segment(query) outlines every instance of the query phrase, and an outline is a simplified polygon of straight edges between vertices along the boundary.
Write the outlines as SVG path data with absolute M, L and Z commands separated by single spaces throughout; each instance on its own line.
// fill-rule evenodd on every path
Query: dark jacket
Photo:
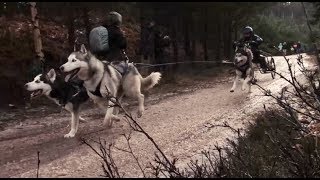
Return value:
M 144 27 L 142 28 L 141 37 L 142 35 L 141 42 L 141 51 L 144 56 L 149 56 L 154 54 L 154 50 L 155 46 L 154 42 L 155 40 L 155 36 L 154 27 Z
M 113 25 L 107 26 L 109 25 L 104 25 L 104 27 L 106 27 L 108 31 L 108 37 L 109 47 L 109 51 L 107 52 L 103 55 L 106 59 L 108 61 L 121 61 L 123 56 L 122 51 L 123 50 L 127 48 L 127 40 L 125 36 L 121 30 L 119 26 Z
M 297 44 L 297 48 L 300 49 L 301 47 L 301 43 L 298 42 Z
M 255 34 L 253 35 L 252 36 L 248 38 L 244 38 L 244 37 L 239 40 L 240 43 L 245 42 L 250 42 L 251 47 L 253 50 L 257 50 L 259 45 L 261 45 L 263 41 L 263 39 L 257 35 Z
M 155 56 L 161 56 L 164 52 L 165 48 L 170 46 L 170 39 L 165 39 L 165 37 L 163 33 L 159 30 L 156 30 L 154 36 L 155 34 L 154 40 L 155 52 Z

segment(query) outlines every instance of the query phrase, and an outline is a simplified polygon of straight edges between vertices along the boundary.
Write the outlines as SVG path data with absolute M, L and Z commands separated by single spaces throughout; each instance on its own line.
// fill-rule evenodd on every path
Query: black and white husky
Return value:
M 132 97 L 138 100 L 139 105 L 137 114 L 140 118 L 144 110 L 144 96 L 141 92 L 141 90 L 147 90 L 151 88 L 159 82 L 161 75 L 159 72 L 154 72 L 144 79 L 133 64 L 134 63 L 128 63 L 122 62 L 118 65 L 111 63 L 103 62 L 98 59 L 89 51 L 87 51 L 84 45 L 82 45 L 80 51 L 72 52 L 69 56 L 67 62 L 60 67 L 60 71 L 67 73 L 70 77 L 70 79 L 77 77 L 84 81 L 84 86 L 86 89 L 90 98 L 101 108 L 106 110 L 106 114 L 103 123 L 103 125 L 111 128 L 113 120 L 119 120 L 118 113 L 119 109 L 113 107 L 114 103 L 107 99 L 108 96 L 116 97 L 120 101 L 123 96 Z
M 46 96 L 60 106 L 64 107 L 68 111 L 70 112 L 72 117 L 71 120 L 71 129 L 69 133 L 64 136 L 65 138 L 74 137 L 78 129 L 79 119 L 85 121 L 79 115 L 80 109 L 82 104 L 86 102 L 89 98 L 85 89 L 81 84 L 73 84 L 70 82 L 65 82 L 62 76 L 57 74 L 53 68 L 46 74 L 40 74 L 35 77 L 33 81 L 25 84 L 25 90 L 32 91 L 31 98 L 33 98 L 42 95 Z

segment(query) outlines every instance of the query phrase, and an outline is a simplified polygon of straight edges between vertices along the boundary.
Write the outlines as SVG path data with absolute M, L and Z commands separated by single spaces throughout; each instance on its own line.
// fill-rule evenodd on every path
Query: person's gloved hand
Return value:
M 234 50 L 236 47 L 236 41 L 234 41 L 232 46 Z
M 126 36 L 126 33 L 125 32 L 121 27 L 120 30 L 122 32 L 123 36 Z
M 234 41 L 233 44 L 233 49 L 234 49 L 241 44 L 237 41 Z
M 253 41 L 250 41 L 249 44 L 252 45 L 257 45 L 257 42 Z

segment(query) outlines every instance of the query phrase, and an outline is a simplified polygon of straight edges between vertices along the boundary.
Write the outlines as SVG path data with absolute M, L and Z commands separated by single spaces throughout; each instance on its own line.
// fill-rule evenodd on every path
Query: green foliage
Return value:
M 306 23 L 300 23 L 302 24 L 295 23 L 290 19 L 284 19 L 274 16 L 257 15 L 256 18 L 252 19 L 251 22 L 252 26 L 257 34 L 263 38 L 265 43 L 262 47 L 264 47 L 268 44 L 277 46 L 280 42 L 287 42 L 287 43 L 300 41 L 305 44 L 310 44 L 309 31 Z
M 320 2 L 313 2 L 314 8 L 315 6 L 315 11 L 312 15 L 314 19 L 313 22 L 313 24 L 315 24 L 319 22 L 320 20 Z

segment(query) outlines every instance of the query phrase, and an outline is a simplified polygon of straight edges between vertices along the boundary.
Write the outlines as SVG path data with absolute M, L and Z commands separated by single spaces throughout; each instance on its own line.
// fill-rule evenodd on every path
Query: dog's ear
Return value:
M 47 74 L 48 79 L 49 77 L 48 81 L 49 80 L 53 83 L 55 81 L 56 77 L 56 73 L 54 69 L 52 68 Z
M 86 54 L 87 52 L 87 51 L 84 44 L 82 44 L 81 47 L 80 51 L 81 53 Z
M 243 49 L 246 53 L 248 48 L 245 46 L 244 45 Z
M 239 49 L 237 45 L 235 48 L 235 52 L 238 52 Z

